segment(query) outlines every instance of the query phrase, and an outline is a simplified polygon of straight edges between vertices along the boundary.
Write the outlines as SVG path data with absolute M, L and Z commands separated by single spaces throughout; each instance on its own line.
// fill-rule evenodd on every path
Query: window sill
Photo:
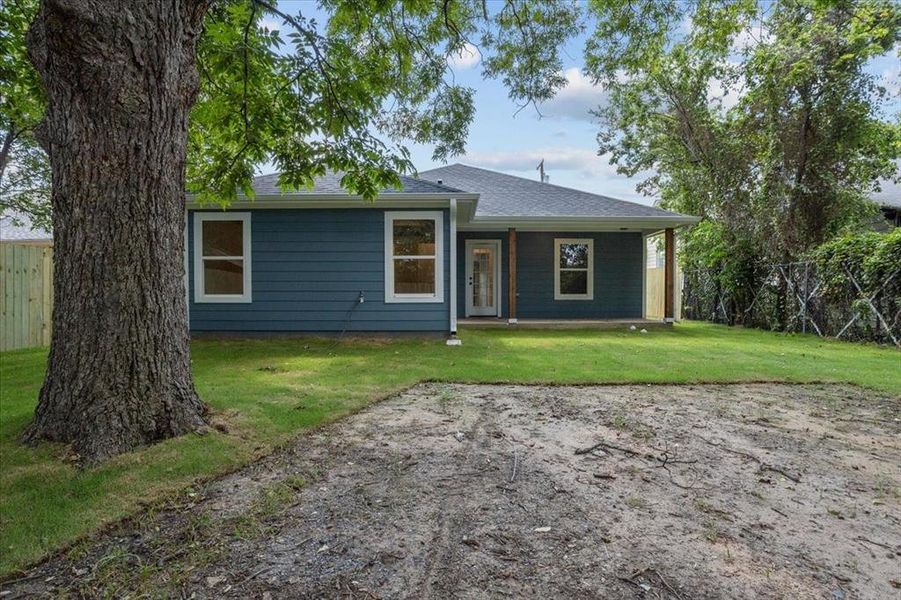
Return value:
M 210 303 L 252 303 L 252 298 L 245 296 L 210 296 L 208 295 L 195 298 L 193 302 L 199 304 Z
M 392 296 L 390 297 L 386 296 L 385 301 L 386 304 L 399 303 L 443 303 L 445 299 L 435 296 Z

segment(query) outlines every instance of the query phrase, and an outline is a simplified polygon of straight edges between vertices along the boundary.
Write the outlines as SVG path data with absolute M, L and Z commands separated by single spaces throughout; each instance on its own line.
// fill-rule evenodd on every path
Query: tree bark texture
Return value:
M 93 463 L 155 441 L 203 427 L 205 408 L 196 393 L 191 375 L 184 276 L 185 170 L 188 114 L 197 94 L 196 46 L 207 4 L 198 0 L 143 0 L 135 3 L 112 0 L 44 0 L 28 37 L 29 53 L 47 91 L 48 110 L 36 133 L 51 160 L 54 251 L 54 292 L 53 333 L 46 376 L 33 421 L 22 438 L 29 444 L 43 439 L 70 443 L 86 463 Z

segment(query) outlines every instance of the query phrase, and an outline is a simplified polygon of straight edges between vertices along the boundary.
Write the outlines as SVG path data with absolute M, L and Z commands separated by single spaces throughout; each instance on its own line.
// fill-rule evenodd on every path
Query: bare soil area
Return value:
M 6 598 L 28 595 L 235 598 L 354 597 L 365 598 L 823 598 L 832 600 L 901 598 L 901 400 L 851 386 L 751 384 L 747 385 L 546 387 L 424 384 L 301 438 L 291 447 L 241 471 L 193 491 L 167 509 L 138 517 L 35 568 L 19 580 L 0 584 Z

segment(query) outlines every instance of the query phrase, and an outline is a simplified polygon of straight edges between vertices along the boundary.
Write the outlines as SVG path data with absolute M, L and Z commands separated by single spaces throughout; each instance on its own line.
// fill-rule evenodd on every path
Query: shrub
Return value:
M 811 252 L 810 258 L 816 266 L 822 282 L 824 295 L 835 300 L 862 301 L 861 295 L 849 277 L 848 272 L 853 273 L 865 296 L 870 297 L 885 286 L 882 297 L 898 299 L 901 294 L 901 228 L 897 228 L 888 233 L 869 232 L 844 236 L 822 244 Z

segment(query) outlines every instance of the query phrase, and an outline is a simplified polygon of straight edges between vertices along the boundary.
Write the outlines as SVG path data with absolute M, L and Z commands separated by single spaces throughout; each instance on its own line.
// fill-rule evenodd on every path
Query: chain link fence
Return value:
M 718 282 L 717 273 L 703 270 L 686 270 L 683 291 L 683 313 L 686 318 L 786 332 L 812 333 L 822 337 L 892 344 L 901 347 L 901 271 L 896 271 L 881 281 L 865 283 L 862 274 L 845 265 L 845 282 L 838 288 L 825 286 L 814 262 L 794 262 L 781 264 L 758 265 L 753 275 L 754 284 L 737 291 L 725 290 Z

